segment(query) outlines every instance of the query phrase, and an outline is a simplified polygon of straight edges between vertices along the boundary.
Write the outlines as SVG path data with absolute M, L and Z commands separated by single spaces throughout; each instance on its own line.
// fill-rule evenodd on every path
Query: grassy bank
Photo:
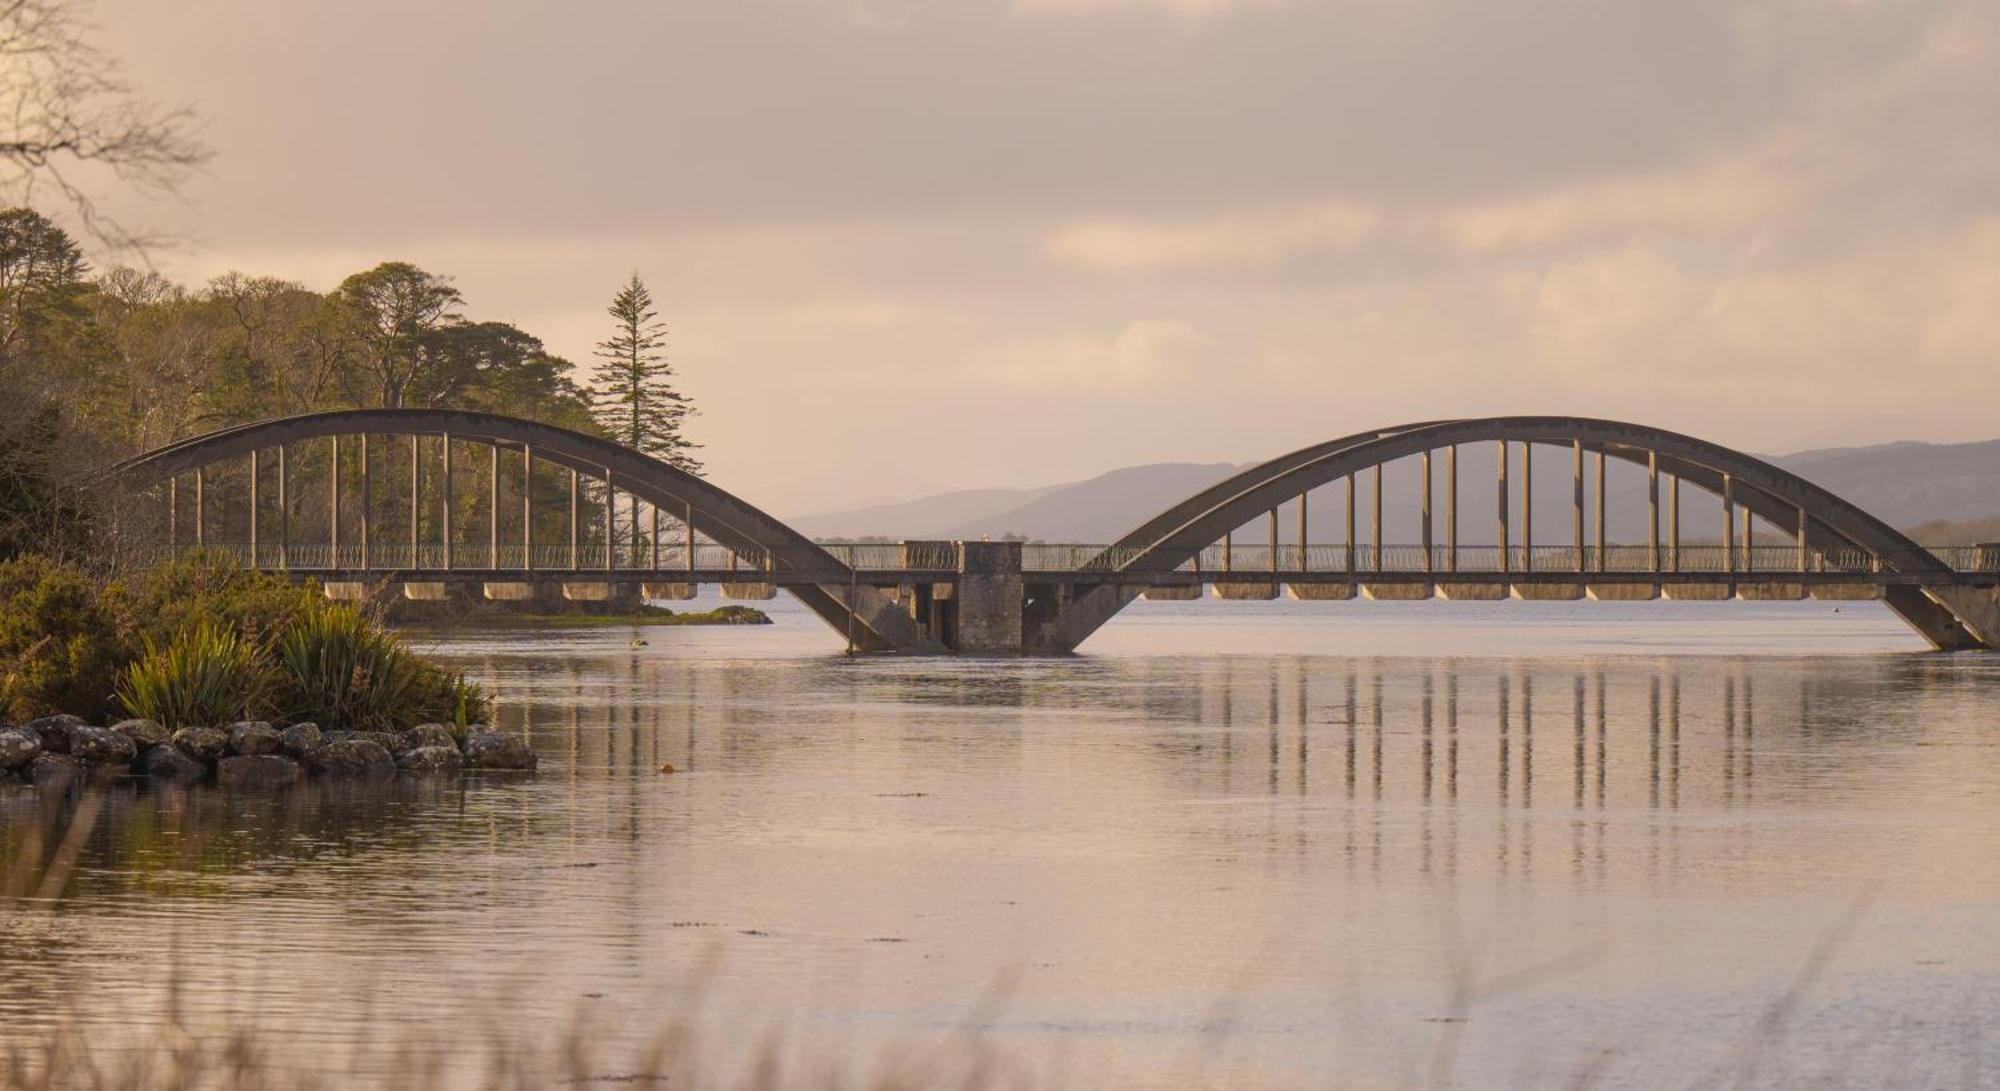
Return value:
M 605 614 L 495 612 L 480 615 L 477 620 L 483 624 L 531 628 L 554 627 L 590 627 L 635 625 L 658 626 L 753 625 L 772 625 L 770 617 L 759 609 L 735 605 L 726 605 L 712 610 L 697 612 L 678 612 L 661 608 Z

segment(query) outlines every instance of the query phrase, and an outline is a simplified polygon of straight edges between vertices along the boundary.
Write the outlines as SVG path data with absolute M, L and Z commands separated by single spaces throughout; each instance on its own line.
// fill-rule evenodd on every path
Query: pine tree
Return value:
M 594 354 L 602 361 L 595 367 L 593 406 L 599 421 L 615 439 L 690 473 L 700 474 L 702 464 L 690 453 L 700 447 L 688 439 L 682 429 L 687 418 L 697 413 L 690 400 L 673 387 L 673 368 L 663 352 L 667 331 L 657 316 L 649 290 L 635 271 L 629 282 L 616 293 L 607 312 L 616 320 L 614 336 L 598 345 Z

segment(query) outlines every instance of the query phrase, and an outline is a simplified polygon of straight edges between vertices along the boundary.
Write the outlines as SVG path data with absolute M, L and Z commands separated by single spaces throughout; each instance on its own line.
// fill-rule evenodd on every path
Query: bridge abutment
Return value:
M 1019 654 L 1025 650 L 1023 635 L 1024 611 L 1027 605 L 1022 566 L 1022 543 L 1015 541 L 994 542 L 962 542 L 959 547 L 959 580 L 954 594 L 956 639 L 949 645 L 955 651 L 979 654 Z

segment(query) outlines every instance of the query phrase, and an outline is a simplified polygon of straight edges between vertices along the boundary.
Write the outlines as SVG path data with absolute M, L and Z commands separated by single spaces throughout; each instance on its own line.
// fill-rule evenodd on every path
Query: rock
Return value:
M 484 769 L 533 770 L 537 763 L 537 756 L 527 744 L 517 737 L 486 727 L 469 728 L 464 750 L 467 767 Z
M 448 776 L 457 774 L 463 766 L 464 758 L 456 746 L 422 746 L 408 751 L 396 760 L 399 770 L 407 774 Z
M 109 728 L 86 726 L 79 726 L 72 729 L 69 740 L 71 757 L 82 763 L 96 765 L 116 765 L 129 764 L 137 755 L 137 747 L 133 740 L 124 734 Z
M 43 752 L 39 734 L 25 732 L 18 729 L 0 730 L 0 771 L 12 771 L 26 766 Z
M 446 725 L 439 723 L 426 723 L 402 733 L 401 738 L 405 752 L 426 747 L 448 747 L 455 751 L 459 749 L 458 739 Z
M 310 753 L 307 760 L 312 767 L 321 772 L 332 776 L 359 776 L 376 777 L 393 776 L 396 767 L 394 759 L 386 748 L 371 739 L 343 738 L 324 744 Z
M 86 766 L 85 770 L 89 783 L 96 785 L 126 779 L 131 775 L 132 766 L 128 763 L 99 763 Z
M 174 733 L 171 741 L 190 756 L 205 763 L 213 763 L 227 755 L 230 739 L 229 734 L 221 729 L 212 727 L 184 727 Z
M 40 740 L 44 751 L 48 753 L 65 754 L 69 752 L 69 738 L 76 727 L 88 726 L 83 719 L 73 715 L 61 714 L 32 720 L 22 726 L 36 733 Z
M 382 731 L 339 730 L 326 732 L 324 738 L 324 742 L 369 741 L 378 744 L 394 755 L 404 748 L 399 733 Z
M 300 765 L 290 758 L 274 754 L 264 753 L 228 757 L 221 760 L 217 767 L 217 783 L 226 787 L 242 789 L 266 789 L 288 787 L 299 781 L 301 773 Z
M 131 739 L 140 752 L 167 743 L 171 740 L 171 732 L 158 722 L 150 719 L 136 718 L 122 721 L 113 725 L 110 729 L 120 733 Z
M 277 754 L 282 748 L 282 741 L 278 731 L 267 722 L 250 721 L 233 724 L 229 730 L 229 744 L 232 751 L 239 756 L 256 756 Z
M 325 741 L 318 726 L 310 722 L 291 725 L 279 732 L 281 752 L 292 758 L 302 760 L 314 749 L 320 746 Z
M 58 790 L 66 787 L 81 774 L 81 766 L 67 754 L 45 752 L 34 759 L 27 771 L 32 782 L 39 788 Z
M 155 779 L 171 781 L 187 781 L 202 779 L 208 772 L 207 765 L 174 745 L 169 744 L 151 748 L 143 752 L 139 761 L 140 770 Z

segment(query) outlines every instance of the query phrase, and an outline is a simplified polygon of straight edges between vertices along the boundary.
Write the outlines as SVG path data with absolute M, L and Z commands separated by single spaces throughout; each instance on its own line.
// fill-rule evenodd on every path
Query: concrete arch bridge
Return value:
M 391 581 L 415 598 L 688 598 L 700 584 L 719 584 L 727 597 L 764 598 L 786 589 L 863 651 L 1067 654 L 1136 598 L 1339 599 L 1798 599 L 1879 599 L 1940 651 L 2000 648 L 2000 547 L 1927 548 L 1812 482 L 1744 453 L 1663 429 L 1591 418 L 1515 416 L 1434 421 L 1354 434 L 1276 457 L 1184 499 L 1110 544 L 921 541 L 819 544 L 730 493 L 628 447 L 548 424 L 470 411 L 389 409 L 317 413 L 230 428 L 149 451 L 116 467 L 122 485 L 158 498 L 122 506 L 128 519 L 153 519 L 165 554 L 196 548 L 234 556 L 259 569 L 318 579 L 336 597 Z M 1613 469 L 1643 477 L 1647 517 L 1636 541 L 1611 540 L 1606 483 Z M 1385 542 L 1384 467 L 1394 465 L 1417 489 L 1415 541 Z M 1567 524 L 1537 539 L 1535 489 L 1551 459 L 1566 466 Z M 1476 449 L 1495 470 L 1484 517 L 1461 510 L 1460 457 Z M 1683 491 L 1706 494 L 1720 517 L 1705 532 L 1683 524 Z M 1280 542 L 1281 508 L 1293 533 Z

